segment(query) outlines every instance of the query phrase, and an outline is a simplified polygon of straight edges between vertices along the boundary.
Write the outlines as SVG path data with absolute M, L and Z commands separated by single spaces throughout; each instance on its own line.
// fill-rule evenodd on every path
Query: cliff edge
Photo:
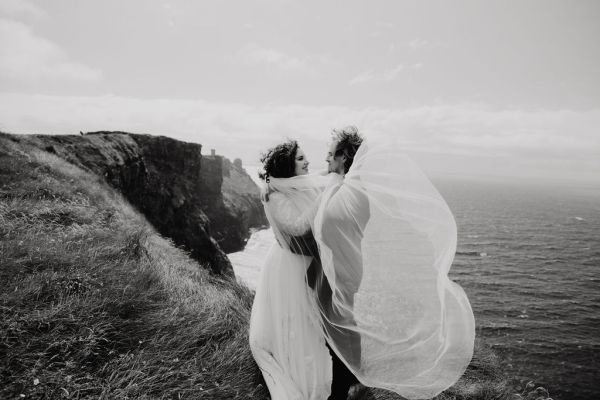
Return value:
M 243 170 L 236 170 L 235 179 L 231 179 L 231 173 L 223 167 L 232 163 L 220 156 L 203 156 L 201 144 L 189 143 L 162 136 L 101 131 L 80 135 L 11 135 L 13 140 L 22 141 L 59 157 L 77 166 L 102 177 L 111 186 L 121 192 L 128 201 L 142 213 L 158 232 L 190 252 L 192 258 L 208 266 L 215 273 L 233 275 L 233 269 L 225 253 L 242 250 L 250 233 L 250 228 L 264 226 L 266 222 L 258 193 L 258 188 Z
M 211 222 L 211 230 L 215 238 L 226 253 L 236 252 L 242 250 L 250 236 L 251 228 L 267 227 L 268 224 L 260 198 L 260 190 L 243 168 L 241 160 L 237 159 L 232 162 L 226 158 L 222 158 L 222 174 L 223 178 L 222 187 L 222 200 L 225 207 L 219 207 L 214 210 L 207 209 L 207 214 Z

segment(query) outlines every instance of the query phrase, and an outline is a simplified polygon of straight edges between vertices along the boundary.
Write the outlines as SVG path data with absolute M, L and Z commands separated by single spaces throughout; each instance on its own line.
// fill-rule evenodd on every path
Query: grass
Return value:
M 269 396 L 248 346 L 248 324 L 253 295 L 247 288 L 230 279 L 213 275 L 153 229 L 146 220 L 102 180 L 52 155 L 18 142 L 18 136 L 0 134 L 0 398 L 79 399 L 265 399 Z M 438 400 L 483 400 L 515 398 L 502 374 L 497 358 L 484 344 L 478 342 L 474 360 L 462 379 L 452 388 L 438 396 Z M 374 389 L 367 397 L 381 400 L 400 398 Z
M 58 158 L 14 142 L 3 135 L 0 139 L 0 360 L 0 398 L 113 398 L 167 398 L 228 399 L 265 398 L 267 394 L 246 343 L 252 292 L 234 281 L 213 275 L 160 235 L 119 195 L 97 178 Z

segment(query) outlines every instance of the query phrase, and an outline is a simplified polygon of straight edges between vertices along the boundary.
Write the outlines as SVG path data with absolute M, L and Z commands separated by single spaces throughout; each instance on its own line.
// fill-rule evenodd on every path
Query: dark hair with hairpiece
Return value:
M 265 153 L 262 154 L 260 160 L 263 165 L 264 172 L 260 173 L 259 174 L 260 179 L 267 181 L 269 177 L 280 178 L 287 178 L 295 176 L 295 161 L 298 145 L 295 140 L 289 140 L 270 149 Z
M 358 128 L 355 126 L 347 126 L 340 129 L 333 129 L 332 134 L 333 140 L 337 141 L 334 157 L 342 156 L 342 155 L 346 157 L 344 164 L 345 173 L 347 173 L 353 163 L 354 157 L 364 138 L 360 134 Z

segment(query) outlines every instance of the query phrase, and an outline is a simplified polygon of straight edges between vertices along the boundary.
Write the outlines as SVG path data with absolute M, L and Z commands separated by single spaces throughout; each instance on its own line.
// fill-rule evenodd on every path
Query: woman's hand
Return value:
M 261 188 L 260 197 L 262 202 L 268 202 L 269 200 L 269 195 L 275 191 L 273 190 L 272 190 L 270 186 L 267 185 L 266 189 L 265 187 Z

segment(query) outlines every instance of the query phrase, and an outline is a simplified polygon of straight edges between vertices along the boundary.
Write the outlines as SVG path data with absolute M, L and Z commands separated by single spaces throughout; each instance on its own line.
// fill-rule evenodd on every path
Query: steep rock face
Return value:
M 211 232 L 226 253 L 243 250 L 253 227 L 264 227 L 268 225 L 261 201 L 259 189 L 243 168 L 240 159 L 233 163 L 228 159 L 216 156 L 221 163 L 223 180 L 222 187 L 222 203 L 225 207 L 208 208 L 206 211 L 211 221 Z
M 104 177 L 109 184 L 121 191 L 126 198 L 143 213 L 159 232 L 190 252 L 193 258 L 209 266 L 216 273 L 233 275 L 233 269 L 224 251 L 211 234 L 214 226 L 223 248 L 228 248 L 230 243 L 239 243 L 238 237 L 246 235 L 251 224 L 245 224 L 246 219 L 245 213 L 231 209 L 226 203 L 222 192 L 223 176 L 223 157 L 205 157 L 201 155 L 201 145 L 179 141 L 168 137 L 132 134 L 120 132 L 95 132 L 80 136 L 66 135 L 54 136 L 38 135 L 20 137 L 25 140 L 70 162 Z M 246 228 L 246 232 L 235 231 Z

